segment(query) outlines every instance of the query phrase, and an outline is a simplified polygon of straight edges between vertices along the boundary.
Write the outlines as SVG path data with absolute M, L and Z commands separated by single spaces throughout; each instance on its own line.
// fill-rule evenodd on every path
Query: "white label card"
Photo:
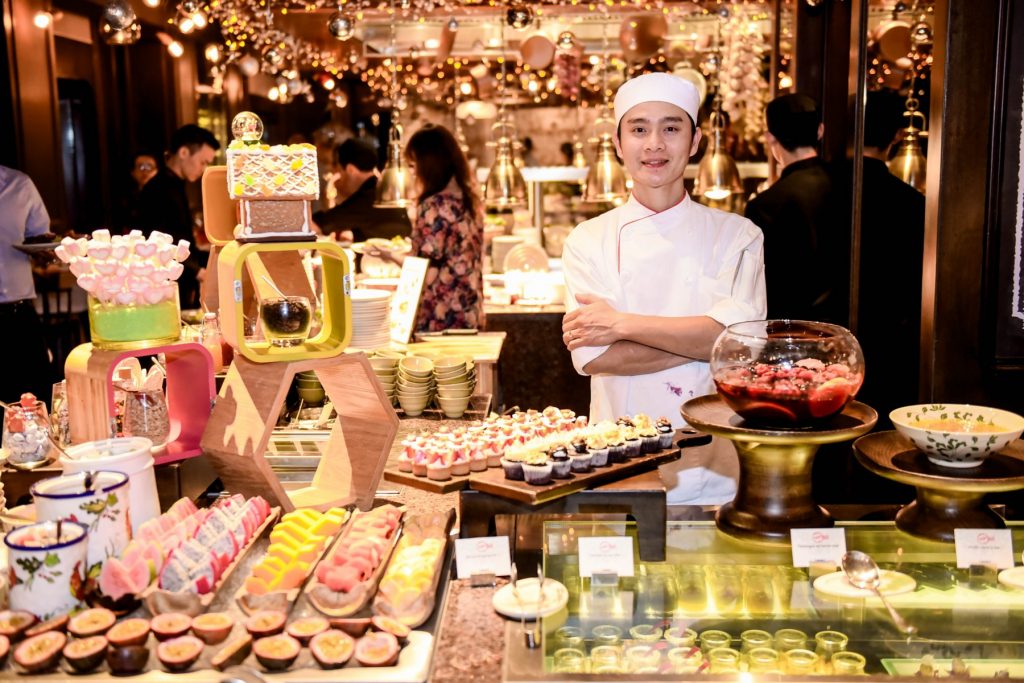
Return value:
M 808 567 L 814 563 L 832 563 L 836 567 L 841 566 L 841 560 L 846 551 L 845 529 L 839 528 L 802 528 L 800 529 L 791 529 L 792 554 L 794 567 Z
M 600 536 L 598 537 L 579 537 L 578 542 L 579 564 L 579 573 L 581 577 L 590 577 L 595 573 L 613 573 L 620 577 L 634 577 L 633 539 L 629 536 Z
M 480 573 L 490 573 L 496 576 L 509 576 L 511 572 L 511 560 L 509 540 L 508 536 L 498 536 L 494 537 L 460 538 L 455 540 L 455 548 L 458 579 L 464 579 Z
M 954 529 L 954 536 L 957 564 L 957 568 L 966 568 L 972 565 L 993 565 L 1000 569 L 1010 568 L 1014 566 L 1011 531 L 1007 529 Z

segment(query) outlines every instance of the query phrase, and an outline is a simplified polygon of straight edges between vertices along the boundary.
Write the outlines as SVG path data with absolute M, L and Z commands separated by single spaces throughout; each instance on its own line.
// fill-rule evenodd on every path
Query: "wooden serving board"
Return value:
M 384 480 L 413 487 L 425 491 L 442 494 L 463 490 L 468 487 L 470 476 L 477 473 L 472 472 L 468 475 L 452 475 L 449 479 L 442 481 L 433 480 L 426 477 L 418 477 L 409 472 L 403 472 L 395 468 L 387 468 L 384 472 Z
M 419 545 L 429 538 L 439 538 L 442 543 L 441 550 L 432 569 L 432 579 L 429 586 L 409 608 L 400 609 L 393 605 L 379 591 L 375 597 L 372 609 L 374 615 L 387 616 L 398 620 L 413 629 L 417 628 L 427 621 L 434 611 L 438 584 L 440 580 L 450 540 L 450 532 L 455 516 L 454 509 L 449 508 L 446 512 L 415 516 L 403 523 L 403 538 L 415 545 Z M 398 553 L 393 553 L 388 565 L 396 559 Z
M 282 611 L 289 615 L 305 584 L 312 580 L 313 571 L 319 563 L 334 547 L 344 534 L 353 515 L 349 514 L 348 518 L 336 534 L 325 541 L 321 550 L 315 561 L 310 565 L 311 571 L 302 584 L 286 591 L 274 591 L 261 595 L 253 595 L 248 592 L 244 583 L 239 587 L 234 596 L 235 602 L 246 615 L 250 615 L 258 611 L 269 610 Z
M 307 582 L 304 591 L 311 605 L 328 617 L 348 617 L 354 615 L 368 605 L 374 594 L 402 532 L 401 521 L 395 530 L 379 563 L 372 575 L 358 586 L 346 603 L 340 605 L 336 599 L 342 594 L 331 590 L 315 578 L 315 568 L 313 578 Z M 339 546 L 347 542 L 352 526 L 351 522 L 334 546 Z M 326 561 L 328 554 L 320 562 Z
M 490 468 L 486 471 L 473 473 L 469 478 L 469 488 L 530 505 L 539 505 L 572 493 L 653 469 L 662 464 L 678 459 L 681 454 L 680 448 L 672 448 L 643 455 L 604 467 L 591 469 L 588 473 L 572 472 L 569 479 L 552 479 L 551 483 L 543 485 L 532 485 L 523 481 L 506 479 L 503 468 Z
M 211 591 L 203 595 L 196 594 L 189 591 L 173 592 L 160 589 L 157 578 L 140 596 L 152 615 L 169 612 L 180 612 L 195 616 L 206 611 L 215 598 L 218 591 L 228 581 L 239 564 L 255 543 L 277 519 L 281 512 L 281 507 L 273 507 L 264 521 L 254 532 L 245 547 L 240 550 L 222 574 Z

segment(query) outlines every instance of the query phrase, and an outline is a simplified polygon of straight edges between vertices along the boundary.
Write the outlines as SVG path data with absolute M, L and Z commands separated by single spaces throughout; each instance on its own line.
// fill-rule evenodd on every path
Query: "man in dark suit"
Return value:
M 324 234 L 336 233 L 339 239 L 362 242 L 370 238 L 382 238 L 389 239 L 396 236 L 407 236 L 411 234 L 411 224 L 404 208 L 377 208 L 373 207 L 378 179 L 376 173 L 377 154 L 373 148 L 355 139 L 351 138 L 335 147 L 335 157 L 339 178 L 334 182 L 339 195 L 345 197 L 339 204 L 328 210 L 315 213 L 312 218 Z
M 845 324 L 847 316 L 848 278 L 848 234 L 843 228 L 841 204 L 837 199 L 831 175 L 818 155 L 817 146 L 823 132 L 820 110 L 812 98 L 798 93 L 777 97 L 766 108 L 767 146 L 782 168 L 780 177 L 773 185 L 747 203 L 745 215 L 763 230 L 764 238 L 768 317 L 824 321 Z

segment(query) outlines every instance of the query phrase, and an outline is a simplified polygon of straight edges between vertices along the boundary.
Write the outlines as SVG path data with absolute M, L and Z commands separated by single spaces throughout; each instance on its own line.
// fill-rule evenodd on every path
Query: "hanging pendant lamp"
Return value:
M 721 95 L 716 93 L 713 111 L 710 118 L 712 133 L 712 145 L 700 162 L 694 187 L 694 194 L 712 201 L 723 200 L 735 193 L 742 193 L 744 189 L 736 163 L 725 150 L 723 141 L 725 124 L 721 108 Z
M 927 161 L 922 149 L 920 139 L 928 135 L 924 129 L 925 121 L 924 114 L 918 110 L 919 103 L 916 98 L 910 97 L 907 101 L 907 109 L 903 115 L 909 119 L 908 126 L 902 130 L 903 136 L 897 147 L 896 155 L 888 162 L 888 167 L 891 173 L 922 193 L 926 191 L 926 177 Z M 919 116 L 921 120 L 921 128 L 915 127 L 915 120 Z
M 501 104 L 498 120 L 492 128 L 492 132 L 497 134 L 495 159 L 487 178 L 484 189 L 485 206 L 489 208 L 510 209 L 525 207 L 527 203 L 527 193 L 526 184 L 520 171 L 515 162 L 513 144 L 515 134 L 506 112 L 505 84 L 506 80 L 504 24 L 499 17 L 501 47 L 502 51 L 500 89 L 499 95 Z
M 392 65 L 391 101 L 392 111 L 386 162 L 376 189 L 374 208 L 406 208 L 413 204 L 414 183 L 411 171 L 404 163 L 402 144 L 402 129 L 399 119 L 399 110 L 397 106 L 398 92 L 397 70 L 398 66 L 395 44 L 395 22 L 391 23 L 391 53 Z
M 590 166 L 585 185 L 582 201 L 586 203 L 621 203 L 628 195 L 625 173 L 617 157 L 613 137 L 615 129 L 615 122 L 609 98 L 610 94 L 607 83 L 608 69 L 608 42 L 606 24 L 602 24 L 603 51 L 602 76 L 602 90 L 604 97 L 602 111 L 595 122 L 595 131 L 597 135 L 597 144 L 594 162 Z

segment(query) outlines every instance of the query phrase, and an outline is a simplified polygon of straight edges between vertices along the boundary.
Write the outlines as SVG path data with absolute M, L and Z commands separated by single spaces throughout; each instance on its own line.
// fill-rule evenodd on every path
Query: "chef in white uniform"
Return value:
M 568 310 L 563 323 L 563 337 L 578 372 L 591 376 L 591 420 L 599 420 L 640 413 L 669 418 L 676 427 L 685 425 L 678 409 L 688 399 L 714 392 L 708 361 L 714 341 L 725 327 L 736 322 L 763 319 L 766 313 L 762 232 L 744 217 L 712 209 L 692 201 L 684 187 L 684 169 L 698 147 L 701 132 L 696 126 L 701 98 L 692 83 L 671 74 L 653 72 L 628 81 L 618 89 L 614 106 L 617 121 L 616 148 L 635 184 L 627 203 L 579 225 L 566 239 L 563 256 Z M 719 504 L 730 501 L 735 493 L 738 464 L 731 443 L 717 438 L 711 445 L 685 450 L 681 460 L 661 468 L 672 504 Z

